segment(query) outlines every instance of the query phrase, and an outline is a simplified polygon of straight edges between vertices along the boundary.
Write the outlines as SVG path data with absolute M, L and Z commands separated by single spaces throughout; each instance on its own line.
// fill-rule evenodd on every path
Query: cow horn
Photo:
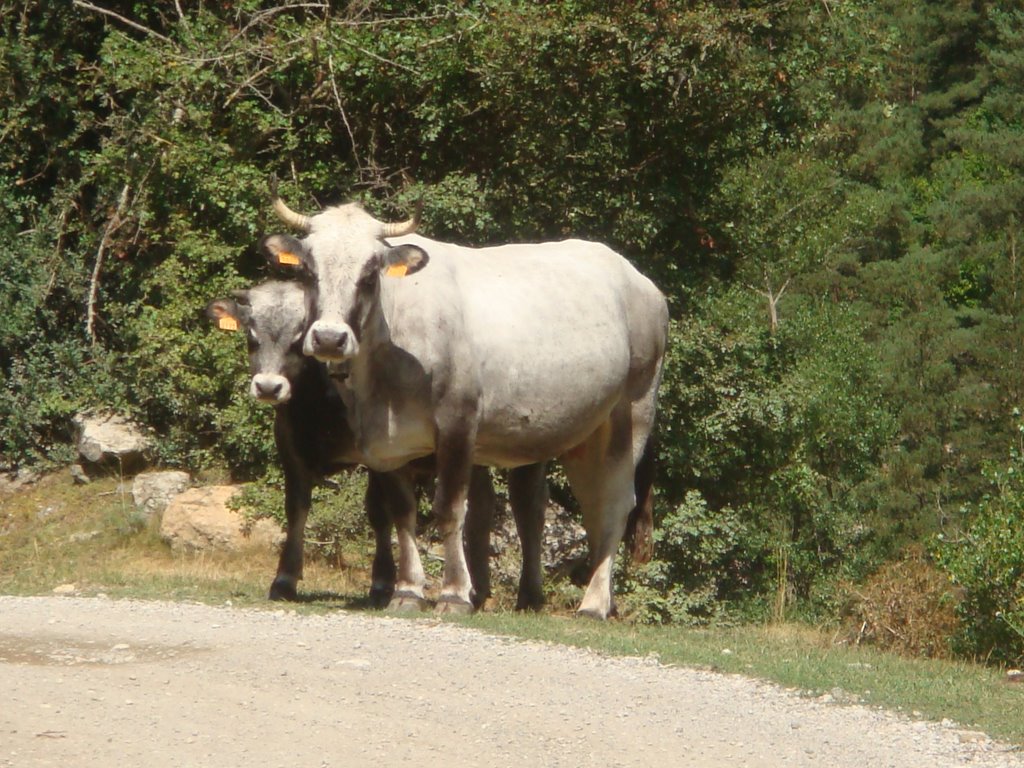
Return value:
M 397 237 L 415 232 L 420 223 L 423 206 L 422 200 L 417 203 L 413 216 L 409 219 L 403 222 L 383 223 L 382 236 L 386 238 L 391 237 Z
M 296 212 L 289 208 L 280 197 L 278 192 L 276 175 L 272 175 L 269 182 L 272 205 L 279 218 L 285 223 L 297 229 L 305 232 L 309 232 L 311 228 L 310 217 Z

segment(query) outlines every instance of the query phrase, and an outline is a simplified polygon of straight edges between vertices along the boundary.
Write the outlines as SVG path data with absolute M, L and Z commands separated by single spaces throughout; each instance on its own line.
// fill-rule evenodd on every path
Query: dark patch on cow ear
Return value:
M 312 272 L 312 265 L 308 250 L 302 242 L 288 235 L 274 234 L 262 238 L 259 244 L 259 248 L 264 255 L 271 267 L 291 273 L 298 276 L 307 275 Z
M 209 303 L 206 308 L 205 314 L 216 323 L 218 328 L 227 331 L 237 331 L 243 322 L 242 313 L 236 301 L 229 299 L 217 299 Z
M 425 250 L 417 246 L 409 244 L 403 244 L 389 249 L 382 260 L 381 265 L 385 275 L 393 277 L 403 277 L 416 273 L 425 267 L 429 261 L 429 256 Z

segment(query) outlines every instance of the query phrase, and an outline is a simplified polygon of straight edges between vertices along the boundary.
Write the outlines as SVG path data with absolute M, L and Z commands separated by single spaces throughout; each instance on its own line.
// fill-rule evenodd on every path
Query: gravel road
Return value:
M 914 768 L 962 765 L 1024 768 L 1024 757 L 1009 747 L 951 725 L 918 722 L 859 706 L 842 706 L 802 697 L 741 677 L 662 666 L 650 660 L 607 658 L 581 650 L 498 638 L 427 619 L 414 621 L 340 612 L 324 616 L 188 604 L 57 597 L 0 599 L 0 766 L 123 767 L 197 766 L 223 768 L 417 765 L 424 768 L 582 766 L 677 767 L 856 766 Z

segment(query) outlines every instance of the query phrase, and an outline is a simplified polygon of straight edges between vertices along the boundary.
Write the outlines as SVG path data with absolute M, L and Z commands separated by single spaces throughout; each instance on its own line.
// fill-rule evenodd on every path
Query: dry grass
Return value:
M 909 656 L 935 658 L 950 658 L 948 639 L 955 634 L 958 622 L 955 611 L 956 601 L 952 585 L 946 576 L 936 569 L 920 548 L 908 552 L 900 561 L 884 565 L 865 584 L 847 587 L 848 601 L 843 613 L 844 621 L 840 639 L 852 645 L 868 645 Z
M 277 552 L 254 548 L 233 553 L 176 554 L 160 539 L 155 523 L 142 522 L 118 477 L 101 478 L 85 486 L 75 485 L 66 472 L 57 472 L 18 492 L 0 495 L 0 593 L 42 593 L 63 585 L 73 584 L 77 593 L 176 599 L 192 599 L 213 602 L 229 599 L 244 602 L 263 603 L 277 564 Z M 314 561 L 307 564 L 303 591 L 328 599 L 357 600 L 368 584 L 369 554 L 357 545 L 346 559 L 350 566 L 339 570 Z

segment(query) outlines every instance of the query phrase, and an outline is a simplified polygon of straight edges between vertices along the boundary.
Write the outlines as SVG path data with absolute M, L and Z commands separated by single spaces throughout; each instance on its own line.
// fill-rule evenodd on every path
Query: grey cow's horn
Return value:
M 280 197 L 278 193 L 277 180 L 276 176 L 272 176 L 269 182 L 272 205 L 279 218 L 285 223 L 303 232 L 307 232 L 311 230 L 310 217 L 294 211 L 288 207 Z
M 420 223 L 423 206 L 422 199 L 416 206 L 413 216 L 409 219 L 403 222 L 383 223 L 382 235 L 384 238 L 393 237 L 397 237 L 415 232 Z

